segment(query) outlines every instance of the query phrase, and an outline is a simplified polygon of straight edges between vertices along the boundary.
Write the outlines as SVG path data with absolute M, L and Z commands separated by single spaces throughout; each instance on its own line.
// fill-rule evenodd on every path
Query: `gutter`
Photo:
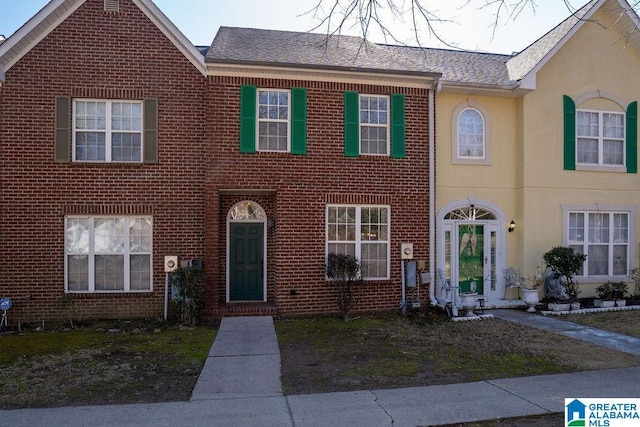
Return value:
M 442 74 L 435 72 L 411 71 L 400 69 L 395 69 L 372 68 L 352 66 L 333 65 L 308 63 L 267 62 L 263 61 L 241 60 L 205 57 L 205 62 L 207 66 L 224 65 L 253 66 L 278 69 L 282 68 L 286 68 L 306 70 L 313 70 L 362 73 L 398 75 L 425 78 L 430 78 L 437 79 Z
M 437 300 L 435 297 L 435 287 L 437 283 L 435 271 L 436 266 L 435 257 L 436 244 L 435 227 L 435 132 L 435 94 L 439 93 L 441 89 L 441 83 L 439 78 L 436 78 L 428 93 L 428 97 L 429 131 L 428 135 L 429 169 L 429 205 L 428 209 L 429 213 L 429 229 L 428 233 L 429 239 L 429 268 L 430 280 L 429 292 L 430 304 L 433 306 L 437 305 Z

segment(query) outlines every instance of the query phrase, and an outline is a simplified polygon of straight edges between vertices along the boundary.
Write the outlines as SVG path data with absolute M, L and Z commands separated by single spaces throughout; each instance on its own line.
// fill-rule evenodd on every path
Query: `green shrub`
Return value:
M 349 255 L 330 253 L 327 259 L 326 270 L 326 276 L 333 282 L 336 295 L 336 302 L 344 319 L 348 320 L 351 309 L 356 305 L 359 299 L 357 293 L 358 287 L 363 284 L 361 272 L 361 264 L 359 260 L 353 256 Z
M 178 305 L 182 323 L 194 325 L 199 323 L 202 319 L 204 306 L 204 300 L 206 285 L 206 276 L 203 269 L 191 267 L 181 267 L 171 273 L 171 283 L 173 291 L 173 300 Z

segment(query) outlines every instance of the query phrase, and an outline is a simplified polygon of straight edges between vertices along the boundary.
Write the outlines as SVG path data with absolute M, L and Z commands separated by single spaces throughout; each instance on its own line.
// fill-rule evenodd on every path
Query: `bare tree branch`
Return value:
M 457 48 L 454 42 L 443 37 L 443 25 L 455 22 L 455 18 L 446 17 L 434 6 L 439 0 L 315 0 L 315 6 L 302 15 L 310 14 L 320 22 L 309 31 L 322 29 L 328 36 L 350 32 L 356 29 L 360 36 L 366 40 L 381 35 L 386 42 L 402 45 L 408 44 L 406 40 L 401 40 L 401 36 L 392 26 L 399 24 L 409 28 L 412 35 L 411 44 L 423 45 L 424 37 L 432 38 L 446 47 Z M 498 27 L 509 21 L 515 21 L 525 13 L 537 14 L 538 6 L 537 0 L 462 0 L 462 4 L 458 9 L 474 8 L 492 13 L 493 18 L 490 24 L 492 39 L 496 36 Z M 566 9 L 574 15 L 579 9 L 572 4 L 572 0 L 562 0 Z M 634 0 L 630 7 L 636 11 L 640 9 L 640 0 Z

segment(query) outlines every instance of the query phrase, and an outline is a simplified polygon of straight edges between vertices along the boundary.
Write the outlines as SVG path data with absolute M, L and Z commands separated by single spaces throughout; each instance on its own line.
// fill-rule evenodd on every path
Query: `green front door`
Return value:
M 477 294 L 484 294 L 483 284 L 484 272 L 484 226 L 472 224 L 460 224 L 458 228 L 458 246 L 459 250 L 458 261 L 458 283 L 460 287 L 460 292 L 471 292 L 471 283 L 475 283 Z
M 264 297 L 264 223 L 230 223 L 230 242 L 229 255 L 230 259 L 229 266 L 230 270 L 229 297 L 230 301 L 262 301 Z

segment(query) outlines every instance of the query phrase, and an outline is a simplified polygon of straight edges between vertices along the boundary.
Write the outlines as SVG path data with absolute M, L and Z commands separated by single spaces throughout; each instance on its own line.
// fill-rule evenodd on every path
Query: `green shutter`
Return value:
M 71 160 L 71 98 L 67 96 L 63 96 L 55 98 L 55 122 L 54 161 L 60 163 L 69 163 Z
M 347 157 L 355 157 L 359 156 L 359 94 L 356 92 L 344 92 L 344 125 L 345 129 L 344 148 L 344 155 Z
M 564 170 L 575 170 L 576 164 L 576 109 L 575 102 L 569 96 L 565 95 L 563 96 L 564 118 Z
M 241 88 L 241 95 L 240 100 L 241 106 L 240 117 L 241 121 L 240 126 L 240 152 L 245 153 L 256 153 L 256 129 L 257 93 L 256 86 L 244 85 Z
M 638 109 L 638 104 L 636 100 L 627 106 L 626 127 L 626 159 L 627 173 L 637 173 L 637 159 L 638 155 L 637 148 L 637 129 L 638 119 L 637 115 Z
M 306 154 L 307 150 L 306 123 L 307 125 L 307 91 L 303 88 L 291 88 L 291 153 L 302 155 Z
M 143 163 L 158 163 L 158 100 L 155 98 L 148 98 L 143 100 L 144 134 L 144 138 L 143 145 L 144 149 L 143 156 Z
M 405 158 L 405 102 L 404 95 L 400 94 L 393 94 L 390 96 L 391 118 L 391 157 L 396 158 Z

